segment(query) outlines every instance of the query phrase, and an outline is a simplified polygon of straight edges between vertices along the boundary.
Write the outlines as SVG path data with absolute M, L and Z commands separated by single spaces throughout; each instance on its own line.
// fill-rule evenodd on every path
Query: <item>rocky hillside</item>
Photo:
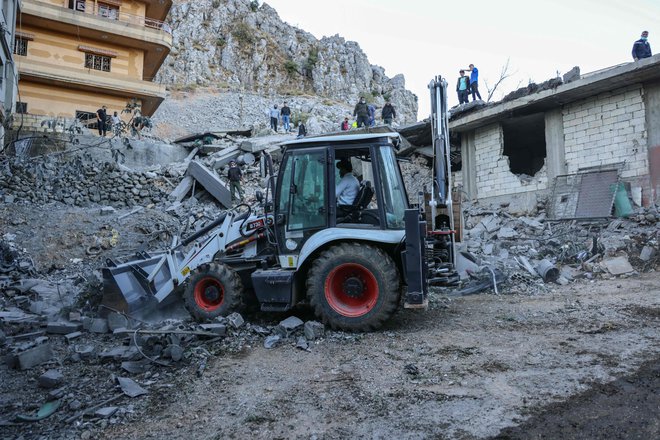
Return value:
M 352 108 L 360 95 L 365 95 L 368 101 L 381 108 L 386 98 L 391 99 L 399 114 L 398 123 L 416 122 L 417 108 L 417 97 L 406 89 L 403 74 L 388 78 L 382 67 L 371 65 L 367 57 L 356 42 L 347 41 L 338 35 L 318 39 L 309 33 L 283 22 L 274 9 L 265 3 L 246 0 L 200 0 L 196 2 L 175 1 L 169 16 L 174 35 L 173 50 L 164 63 L 157 79 L 172 91 L 203 92 L 209 87 L 215 90 L 264 97 L 265 108 L 259 108 L 258 119 L 243 122 L 259 124 L 264 120 L 263 111 L 273 103 L 280 103 L 285 99 L 291 101 L 297 97 L 305 97 L 316 102 L 311 115 L 326 120 L 334 127 Z M 209 120 L 205 125 L 218 125 L 217 121 Z M 334 108 L 338 106 L 343 109 L 337 113 Z M 324 105 L 333 109 L 321 110 Z

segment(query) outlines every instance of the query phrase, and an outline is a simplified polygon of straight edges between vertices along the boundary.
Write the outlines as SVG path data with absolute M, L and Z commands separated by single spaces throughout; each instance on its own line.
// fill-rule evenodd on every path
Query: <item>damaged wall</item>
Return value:
M 646 193 L 649 188 L 648 177 L 649 171 L 646 127 L 645 125 L 646 109 L 643 98 L 643 89 L 640 84 L 605 93 L 564 106 L 563 111 L 567 172 L 571 174 L 584 169 L 609 165 L 624 164 L 621 171 L 621 176 L 624 181 L 629 181 L 635 185 L 641 185 Z
M 508 157 L 503 155 L 503 147 L 504 141 L 502 128 L 500 124 L 492 124 L 475 130 L 474 135 L 475 153 L 474 157 L 476 176 L 475 180 L 476 190 L 469 191 L 471 196 L 481 199 L 548 189 L 548 184 L 546 164 L 533 176 L 517 175 L 511 172 Z

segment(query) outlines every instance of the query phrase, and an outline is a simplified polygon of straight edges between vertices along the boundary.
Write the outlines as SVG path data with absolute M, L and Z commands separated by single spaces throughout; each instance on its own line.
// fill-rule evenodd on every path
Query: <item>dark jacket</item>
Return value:
M 230 167 L 228 171 L 228 179 L 233 182 L 239 182 L 242 176 L 242 173 L 239 167 L 237 166 L 233 166 L 235 167 Z
M 394 107 L 390 104 L 385 104 L 382 110 L 382 114 L 381 115 L 383 119 L 391 119 L 396 116 L 396 112 Z
M 353 116 L 363 117 L 368 118 L 369 114 L 368 107 L 367 103 L 358 102 L 355 107 L 354 109 Z
M 281 108 L 280 114 L 283 116 L 289 116 L 291 113 L 291 111 L 289 107 L 287 106 L 285 106 Z
M 647 58 L 652 56 L 650 45 L 647 41 L 641 39 L 634 42 L 632 50 L 632 55 L 634 59 L 640 59 Z
M 300 123 L 298 127 L 298 136 L 305 136 L 307 135 L 307 131 L 305 125 L 302 123 Z
M 470 81 L 468 76 L 459 76 L 458 80 L 457 81 L 456 89 L 457 93 L 460 89 L 460 86 L 461 80 L 465 80 L 466 82 L 466 89 L 464 90 L 469 90 L 470 88 Z

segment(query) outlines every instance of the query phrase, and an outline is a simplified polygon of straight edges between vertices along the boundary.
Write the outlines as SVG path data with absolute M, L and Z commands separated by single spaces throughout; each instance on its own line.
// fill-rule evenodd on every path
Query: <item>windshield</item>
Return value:
M 380 151 L 378 164 L 380 177 L 382 182 L 382 195 L 386 216 L 386 223 L 388 228 L 395 229 L 404 229 L 404 215 L 408 205 L 405 191 L 399 169 L 394 152 L 391 146 L 381 146 Z

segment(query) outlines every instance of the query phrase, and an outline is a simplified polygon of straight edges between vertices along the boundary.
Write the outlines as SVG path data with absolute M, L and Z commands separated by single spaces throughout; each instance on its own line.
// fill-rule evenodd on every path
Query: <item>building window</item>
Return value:
M 109 19 L 118 20 L 119 16 L 119 8 L 114 5 L 99 3 L 98 6 L 98 15 Z
M 98 55 L 89 53 L 85 53 L 85 68 L 103 71 L 110 72 L 111 58 L 107 56 Z
M 503 133 L 503 155 L 508 156 L 510 170 L 513 174 L 533 176 L 545 165 L 546 152 L 545 129 L 545 119 L 543 113 L 536 114 L 510 119 L 502 123 Z
M 16 102 L 16 113 L 19 114 L 27 114 L 27 103 L 25 102 Z
M 97 121 L 97 117 L 96 113 L 83 111 L 76 111 L 75 114 L 76 119 L 80 121 L 84 126 L 90 129 L 97 129 L 98 127 Z
M 85 12 L 86 8 L 86 0 L 69 0 L 68 4 L 68 8 L 74 10 L 78 11 Z
M 28 41 L 30 40 L 18 37 L 15 37 L 14 44 L 14 48 L 13 52 L 15 55 L 26 56 L 27 56 Z

